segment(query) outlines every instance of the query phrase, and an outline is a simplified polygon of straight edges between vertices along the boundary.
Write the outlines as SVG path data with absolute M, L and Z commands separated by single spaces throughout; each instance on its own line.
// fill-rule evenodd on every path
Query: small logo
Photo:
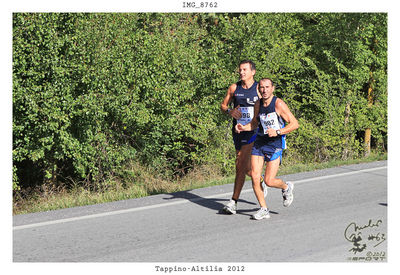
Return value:
M 250 105 L 255 105 L 255 102 L 250 100 L 251 99 L 247 98 L 247 103 Z
M 382 261 L 386 260 L 386 248 L 383 244 L 386 240 L 386 232 L 382 228 L 383 221 L 379 219 L 375 221 L 370 218 L 367 223 L 359 225 L 355 222 L 351 222 L 346 228 L 344 232 L 344 236 L 346 240 L 352 245 L 348 251 L 354 256 L 347 259 L 349 260 L 354 261 Z

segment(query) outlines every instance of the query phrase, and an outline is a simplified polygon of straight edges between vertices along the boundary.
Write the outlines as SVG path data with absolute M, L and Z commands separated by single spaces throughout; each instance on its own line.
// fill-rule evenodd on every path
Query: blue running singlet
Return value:
M 286 137 L 285 135 L 274 137 L 270 137 L 265 133 L 267 133 L 267 129 L 272 128 L 278 130 L 285 126 L 285 122 L 282 117 L 281 117 L 276 113 L 275 106 L 277 98 L 276 96 L 273 96 L 271 103 L 266 107 L 263 106 L 263 100 L 260 100 L 260 106 L 259 113 L 257 118 L 259 122 L 259 126 L 257 134 L 257 138 L 256 141 L 269 146 L 282 149 L 286 149 Z
M 244 125 L 248 124 L 252 119 L 254 115 L 254 108 L 255 104 L 259 99 L 257 91 L 257 81 L 248 89 L 243 88 L 240 81 L 236 83 L 237 87 L 235 91 L 233 97 L 233 102 L 235 109 L 239 105 L 239 109 L 242 113 L 242 118 L 237 120 L 233 118 L 233 129 L 238 122 Z
M 243 125 L 249 124 L 254 116 L 254 107 L 256 103 L 259 99 L 257 91 L 257 81 L 248 89 L 243 88 L 240 81 L 236 83 L 237 87 L 235 91 L 233 96 L 233 100 L 234 108 L 238 106 L 242 114 L 241 118 L 237 120 L 233 118 L 232 134 L 235 147 L 236 150 L 240 150 L 243 145 L 250 144 L 255 141 L 256 135 L 255 130 L 249 131 L 244 131 L 239 134 L 235 132 L 235 127 L 237 123 L 241 123 Z

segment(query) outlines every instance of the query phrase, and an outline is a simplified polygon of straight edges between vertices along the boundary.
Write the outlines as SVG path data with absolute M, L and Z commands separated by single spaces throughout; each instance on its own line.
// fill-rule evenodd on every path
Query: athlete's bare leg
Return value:
M 239 151 L 236 151 L 236 173 L 234 187 L 234 191 L 232 197 L 233 199 L 238 200 L 245 181 L 246 174 L 250 176 L 251 174 L 251 164 L 250 160 L 253 143 L 252 143 L 250 144 L 243 145 Z
M 267 207 L 265 202 L 264 193 L 260 181 L 261 173 L 264 161 L 264 157 L 260 156 L 252 155 L 251 157 L 252 171 L 252 175 L 253 189 L 257 199 L 261 207 Z M 286 189 L 288 185 L 280 179 L 276 178 L 277 173 L 279 169 L 280 162 L 280 158 L 267 162 L 266 165 L 264 180 L 267 186 L 275 188 Z
M 285 182 L 278 178 L 276 178 L 277 173 L 279 169 L 280 163 L 280 158 L 275 159 L 275 160 L 267 162 L 265 172 L 265 178 L 264 180 L 267 186 L 270 187 L 284 189 L 288 188 Z
M 253 190 L 259 203 L 261 207 L 266 207 L 266 203 L 265 201 L 263 189 L 260 182 L 261 174 L 264 162 L 264 156 L 251 155 L 251 173 Z

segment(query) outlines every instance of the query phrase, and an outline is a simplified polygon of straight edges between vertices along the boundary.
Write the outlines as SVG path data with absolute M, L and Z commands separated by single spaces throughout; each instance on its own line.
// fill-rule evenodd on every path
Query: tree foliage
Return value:
M 218 109 L 229 85 L 237 80 L 237 63 L 243 59 L 253 59 L 257 65 L 256 81 L 262 77 L 270 77 L 277 83 L 276 94 L 285 100 L 301 123 L 301 127 L 288 137 L 289 157 L 306 162 L 359 156 L 363 152 L 362 141 L 365 128 L 372 128 L 374 147 L 385 150 L 387 141 L 387 14 L 264 14 L 260 13 L 228 14 L 137 13 L 133 14 L 67 13 L 14 13 L 13 18 L 13 169 L 14 189 L 33 187 L 46 183 L 69 182 L 99 183 L 111 176 L 122 176 L 128 162 L 138 162 L 167 177 L 184 174 L 196 165 L 211 164 L 225 173 L 231 172 L 234 154 L 230 133 L 230 120 Z M 368 107 L 367 89 L 373 86 L 374 104 Z

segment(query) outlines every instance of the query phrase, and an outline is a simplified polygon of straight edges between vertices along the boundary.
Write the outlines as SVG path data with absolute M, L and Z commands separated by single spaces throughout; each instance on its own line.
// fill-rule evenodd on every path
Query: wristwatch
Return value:
M 281 134 L 280 130 L 276 130 L 277 135 L 280 136 Z

